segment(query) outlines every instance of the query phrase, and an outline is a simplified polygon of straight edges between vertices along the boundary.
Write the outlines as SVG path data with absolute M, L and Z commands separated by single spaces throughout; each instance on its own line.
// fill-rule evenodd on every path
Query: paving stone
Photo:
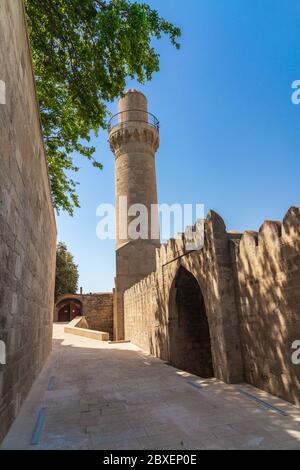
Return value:
M 190 375 L 184 375 L 178 369 L 166 367 L 162 361 L 156 360 L 155 369 L 140 363 L 140 350 L 131 344 L 113 345 L 86 338 L 74 337 L 64 333 L 62 325 L 54 324 L 54 347 L 47 365 L 42 371 L 23 406 L 19 415 L 2 444 L 1 449 L 30 449 L 30 439 L 38 411 L 42 406 L 47 408 L 46 420 L 36 449 L 95 449 L 114 450 L 147 449 L 151 450 L 220 449 L 300 449 L 300 409 L 271 395 L 243 384 L 227 385 L 214 379 L 206 381 L 207 385 L 199 394 L 194 388 L 187 385 Z M 167 400 L 151 404 L 147 403 L 127 404 L 126 397 L 135 381 L 140 387 L 132 387 L 135 399 L 152 392 L 154 397 L 164 396 L 165 384 L 172 384 Z M 287 411 L 290 416 L 281 416 L 242 396 L 237 389 L 243 389 Z M 57 390 L 44 394 L 51 375 L 58 375 Z M 80 369 L 81 381 L 77 382 L 78 374 L 74 372 L 74 368 Z M 58 370 L 55 365 L 58 358 L 63 356 Z M 110 381 L 110 373 L 113 367 L 115 380 Z M 72 398 L 69 402 L 68 386 L 72 391 Z M 89 367 L 84 367 L 88 355 Z

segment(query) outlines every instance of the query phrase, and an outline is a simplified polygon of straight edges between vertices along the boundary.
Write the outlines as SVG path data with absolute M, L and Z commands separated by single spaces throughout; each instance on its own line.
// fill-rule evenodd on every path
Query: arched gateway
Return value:
M 210 377 L 214 376 L 212 359 L 210 335 L 204 299 L 198 283 L 195 277 L 188 271 L 184 268 L 180 267 L 174 280 L 170 291 L 169 310 L 169 347 L 170 363 L 178 368 L 203 377 Z
M 77 299 L 76 299 L 69 298 L 61 300 L 56 306 L 57 312 L 57 321 L 60 322 L 69 322 L 76 317 L 82 315 L 82 302 Z

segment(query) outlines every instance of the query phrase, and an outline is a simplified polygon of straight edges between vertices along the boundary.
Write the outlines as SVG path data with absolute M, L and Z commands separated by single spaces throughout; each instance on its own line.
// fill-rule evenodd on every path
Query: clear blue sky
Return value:
M 157 44 L 161 57 L 161 69 L 147 85 L 141 86 L 131 82 L 127 85 L 140 88 L 148 97 L 150 110 L 159 117 L 161 124 L 161 143 L 157 158 L 157 178 L 159 203 L 204 203 L 207 212 L 211 207 L 223 217 L 229 230 L 257 229 L 265 219 L 281 220 L 290 205 L 300 205 L 300 163 L 299 154 L 300 132 L 300 107 L 291 103 L 291 83 L 300 77 L 300 0 L 154 0 L 148 0 L 149 4 L 166 18 L 182 28 L 181 51 L 176 51 L 165 38 Z M 80 159 L 81 172 L 75 177 L 80 183 L 78 190 L 82 208 L 77 210 L 73 218 L 63 214 L 58 217 L 58 239 L 67 243 L 79 266 L 80 282 L 86 292 L 111 290 L 115 273 L 114 241 L 99 241 L 96 236 L 96 208 L 101 203 L 114 203 L 114 159 L 108 146 L 106 133 L 102 131 L 96 141 L 97 157 L 104 165 L 104 170 L 99 172 Z M 117 112 L 117 102 L 110 109 Z

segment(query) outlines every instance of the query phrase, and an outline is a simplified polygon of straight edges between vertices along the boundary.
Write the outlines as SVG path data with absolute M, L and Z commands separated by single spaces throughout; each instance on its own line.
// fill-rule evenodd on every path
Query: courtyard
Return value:
M 175 368 L 149 355 L 130 343 L 107 343 L 64 333 L 64 324 L 54 324 L 53 350 L 22 407 L 20 413 L 3 442 L 0 449 L 36 449 L 129 450 L 146 449 L 151 450 L 252 449 L 300 449 L 300 409 L 278 398 L 245 384 L 227 385 L 215 379 L 203 379 Z

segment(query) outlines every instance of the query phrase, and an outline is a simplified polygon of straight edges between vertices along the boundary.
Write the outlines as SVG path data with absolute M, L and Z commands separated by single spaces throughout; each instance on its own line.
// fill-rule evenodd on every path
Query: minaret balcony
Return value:
M 160 125 L 159 121 L 156 116 L 151 113 L 144 110 L 139 110 L 132 109 L 124 111 L 118 113 L 111 118 L 108 124 L 108 128 L 110 136 L 115 132 L 119 131 L 123 128 L 127 128 L 131 126 L 141 126 L 148 125 L 153 128 L 159 133 Z

